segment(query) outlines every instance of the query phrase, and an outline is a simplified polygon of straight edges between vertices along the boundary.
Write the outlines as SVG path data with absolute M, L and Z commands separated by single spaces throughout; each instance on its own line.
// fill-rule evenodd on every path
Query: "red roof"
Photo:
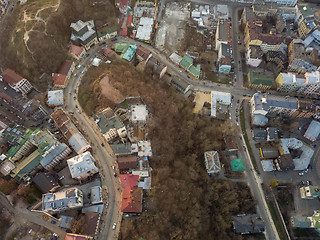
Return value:
M 122 31 L 122 36 L 127 36 L 127 28 L 123 28 Z
M 23 78 L 23 77 L 19 75 L 15 72 L 12 70 L 8 68 L 9 69 L 7 69 L 1 74 L 3 78 L 3 81 L 7 83 L 8 84 L 12 83 L 15 84 L 22 80 Z
M 59 72 L 59 74 L 68 75 L 70 69 L 73 63 L 73 61 L 69 60 L 65 60 L 61 66 Z
M 142 211 L 142 188 L 137 188 L 139 177 L 138 175 L 127 174 L 123 174 L 119 176 L 123 187 L 122 199 L 121 210 L 123 212 L 132 212 L 141 213 Z
M 132 15 L 129 15 L 127 18 L 127 26 L 131 26 L 132 24 L 132 19 L 133 19 Z
M 109 48 L 105 48 L 103 49 L 103 53 L 106 57 L 110 57 L 114 55 L 116 53 Z
M 93 238 L 88 236 L 75 234 L 67 233 L 65 237 L 65 240 L 88 240 Z
M 70 52 L 76 56 L 78 57 L 83 53 L 81 52 L 85 51 L 84 47 L 77 46 L 73 44 L 71 44 L 70 47 Z
M 65 85 L 66 75 L 62 74 L 54 73 L 52 77 L 53 77 L 54 83 L 52 83 L 56 86 L 62 86 L 64 87 Z

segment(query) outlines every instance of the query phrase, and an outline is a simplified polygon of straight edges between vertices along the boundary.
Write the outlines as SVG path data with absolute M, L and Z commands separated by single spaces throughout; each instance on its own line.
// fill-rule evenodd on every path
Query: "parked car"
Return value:
M 113 230 L 115 230 L 117 225 L 115 222 L 112 227 Z
M 50 223 L 55 224 L 56 224 L 56 221 L 52 220 L 51 219 Z
M 304 172 L 299 172 L 299 175 L 302 176 L 304 175 Z

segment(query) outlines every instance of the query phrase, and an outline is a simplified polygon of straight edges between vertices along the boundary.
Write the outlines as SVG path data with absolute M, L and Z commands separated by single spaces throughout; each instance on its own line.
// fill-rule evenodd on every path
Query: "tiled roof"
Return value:
M 65 60 L 61 66 L 59 72 L 59 74 L 68 75 L 68 73 L 73 63 L 73 61 L 69 60 Z
M 135 156 L 130 156 L 126 157 L 121 157 L 117 158 L 117 161 L 119 170 L 126 169 L 130 169 L 137 168 L 137 157 Z
M 72 45 L 71 43 L 70 48 L 71 53 L 78 57 L 79 57 L 84 50 L 84 48 L 79 46 L 77 46 L 73 44 Z
M 57 73 L 54 73 L 52 77 L 54 82 L 53 84 L 56 86 L 63 86 L 65 85 L 66 75 Z
M 22 80 L 23 78 L 23 77 L 19 75 L 15 72 L 12 70 L 8 68 L 9 69 L 7 69 L 1 74 L 3 78 L 3 81 L 9 84 L 11 84 L 9 83 L 15 84 Z

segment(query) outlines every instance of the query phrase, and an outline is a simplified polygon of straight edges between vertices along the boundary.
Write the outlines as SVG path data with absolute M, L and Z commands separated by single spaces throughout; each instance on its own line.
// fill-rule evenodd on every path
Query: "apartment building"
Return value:
M 0 77 L 0 81 L 2 81 L 6 83 L 12 88 L 18 92 L 19 92 L 24 96 L 26 96 L 33 88 L 29 81 L 18 74 L 14 71 L 8 68 L 3 72 L 2 73 Z

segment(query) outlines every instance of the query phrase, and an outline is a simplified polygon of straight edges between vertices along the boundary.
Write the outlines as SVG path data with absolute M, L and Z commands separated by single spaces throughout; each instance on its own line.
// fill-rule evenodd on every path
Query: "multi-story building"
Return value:
M 85 153 L 81 154 L 67 160 L 67 162 L 71 175 L 72 178 L 79 180 L 84 180 L 90 176 L 91 176 L 98 172 L 98 168 L 95 165 L 95 160 L 89 151 Z
M 258 17 L 262 17 L 273 16 L 277 13 L 278 9 L 278 7 L 277 3 L 271 2 L 267 2 L 263 4 L 256 4 L 252 5 L 253 13 Z
M 89 21 L 85 22 L 79 20 L 75 23 L 71 23 L 70 28 L 71 26 L 71 42 L 74 44 L 79 46 L 83 46 L 86 50 L 90 49 L 91 46 L 98 43 L 98 41 L 93 21 Z
M 275 117 L 289 118 L 290 117 L 299 109 L 299 103 L 297 98 L 280 96 L 274 95 L 269 94 L 255 93 L 251 99 L 250 101 L 251 107 L 251 115 L 254 120 L 256 114 L 257 115 L 261 115 L 268 118 Z
M 259 46 L 256 46 L 252 45 L 251 47 L 250 45 L 246 53 L 246 64 L 250 66 L 251 67 L 258 67 L 262 61 L 263 52 Z
M 306 86 L 307 82 L 306 77 L 303 75 L 296 74 L 291 72 L 287 73 L 280 73 L 276 79 L 275 81 L 276 81 L 277 90 L 282 91 L 289 92 L 293 92 L 298 91 Z
M 268 51 L 266 55 L 266 58 L 267 62 L 273 62 L 277 64 L 277 70 L 280 71 L 286 68 L 288 62 L 286 52 L 284 51 Z
M 298 26 L 298 31 L 300 38 L 301 38 L 305 39 L 311 31 L 317 27 L 317 23 L 315 19 L 315 17 L 311 8 L 310 9 L 310 5 L 306 3 L 300 3 L 296 5 L 296 14 L 295 21 L 297 22 Z
M 271 30 L 270 33 L 262 33 L 262 20 L 260 20 L 256 18 L 252 18 L 247 21 L 245 29 L 244 43 L 247 50 L 251 45 L 259 46 L 264 53 L 266 53 L 269 51 L 278 51 L 284 43 L 283 44 L 284 39 L 282 35 L 280 34 L 276 34 L 276 30 L 274 29 Z
M 311 216 L 292 216 L 291 219 L 291 224 L 293 228 L 304 228 L 304 229 L 308 228 L 319 229 L 320 227 L 319 219 L 320 217 L 320 212 L 319 210 L 315 210 L 313 215 Z
M 6 83 L 12 88 L 18 92 L 19 92 L 24 96 L 26 96 L 33 88 L 29 81 L 18 74 L 12 70 L 8 68 L 3 72 L 2 73 L 0 77 L 0 81 L 4 81 Z
M 279 5 L 287 6 L 289 7 L 293 7 L 297 4 L 297 0 L 266 0 L 266 2 L 275 2 Z
M 123 138 L 127 136 L 127 132 L 125 127 L 122 121 L 121 120 L 114 112 L 111 108 L 105 108 L 107 109 L 103 109 L 97 114 L 96 118 L 96 122 L 101 132 L 107 141 L 108 142 L 112 141 L 113 140 L 117 137 Z
M 91 150 L 91 146 L 79 131 L 73 123 L 65 112 L 60 108 L 57 108 L 51 115 L 51 117 L 54 121 L 56 125 L 60 130 L 65 137 L 72 148 L 79 154 L 86 152 Z
M 55 83 L 53 83 L 55 87 L 64 88 L 66 87 L 73 71 L 75 67 L 75 63 L 73 61 L 69 60 L 65 60 L 61 66 L 59 72 L 57 73 L 53 73 L 52 75 L 54 82 Z
M 215 40 L 216 44 L 215 49 L 218 50 L 219 50 L 221 43 L 231 45 L 232 40 L 231 33 L 231 21 L 229 20 L 219 20 L 216 32 Z
M 59 192 L 43 194 L 42 197 L 42 210 L 51 214 L 55 214 L 63 212 L 67 210 L 80 208 L 83 207 L 83 195 L 82 191 L 77 188 L 73 187 L 74 188 L 70 188 L 59 191 Z

